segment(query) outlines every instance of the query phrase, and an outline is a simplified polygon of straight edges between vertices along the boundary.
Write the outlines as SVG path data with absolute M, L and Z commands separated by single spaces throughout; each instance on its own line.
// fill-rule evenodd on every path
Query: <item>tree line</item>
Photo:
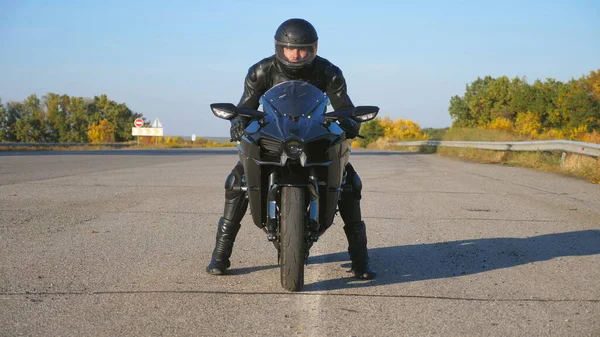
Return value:
M 510 79 L 506 76 L 495 78 L 489 76 L 479 78 L 467 85 L 464 95 L 451 97 L 448 111 L 453 120 L 451 128 L 437 129 L 421 129 L 418 123 L 402 119 L 392 120 L 388 117 L 375 119 L 362 125 L 360 133 L 362 137 L 353 141 L 353 146 L 366 147 L 374 142 L 379 147 L 385 147 L 388 142 L 429 139 L 460 138 L 452 140 L 484 140 L 470 138 L 493 138 L 488 140 L 507 139 L 511 140 L 524 139 L 569 139 L 587 142 L 600 143 L 600 69 L 565 83 L 549 78 L 544 81 L 538 80 L 530 84 L 523 78 L 518 77 Z
M 481 128 L 507 131 L 533 139 L 575 139 L 587 141 L 586 135 L 596 139 L 600 130 L 600 69 L 565 83 L 549 78 L 544 81 L 537 80 L 531 85 L 523 78 L 516 77 L 511 79 L 505 76 L 494 78 L 490 76 L 479 78 L 467 85 L 464 95 L 451 97 L 448 111 L 453 120 L 451 128 Z M 143 114 L 132 112 L 125 104 L 109 100 L 106 95 L 96 96 L 92 99 L 49 93 L 40 99 L 34 93 L 21 102 L 9 102 L 4 105 L 0 98 L 0 142 L 124 142 L 132 139 L 131 131 L 132 121 Z M 363 124 L 361 134 L 366 138 L 355 141 L 356 146 L 365 146 L 381 138 L 387 141 L 428 138 L 428 133 L 422 132 L 418 124 L 408 120 L 384 118 Z
M 578 79 L 573 79 L 565 83 L 549 78 L 544 81 L 537 80 L 532 84 L 527 83 L 526 79 L 518 77 L 511 79 L 505 76 L 494 78 L 490 76 L 479 78 L 467 85 L 463 96 L 453 96 L 450 100 L 449 113 L 453 120 L 452 127 L 471 128 L 475 127 L 511 131 L 534 139 L 543 138 L 551 139 L 560 138 L 576 139 L 581 138 L 581 134 L 600 131 L 600 69 Z
M 79 143 L 96 142 L 124 142 L 132 139 L 131 130 L 133 121 L 143 114 L 133 112 L 123 103 L 118 103 L 109 99 L 105 94 L 92 98 L 74 97 L 52 93 L 48 93 L 40 99 L 34 93 L 21 102 L 12 101 L 4 104 L 0 98 L 0 141 L 7 142 L 74 142 Z

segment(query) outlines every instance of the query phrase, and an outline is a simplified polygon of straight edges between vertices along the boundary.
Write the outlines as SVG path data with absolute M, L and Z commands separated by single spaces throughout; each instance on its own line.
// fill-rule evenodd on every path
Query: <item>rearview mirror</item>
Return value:
M 264 117 L 267 113 L 256 110 L 247 108 L 239 108 L 234 105 L 230 103 L 214 103 L 210 105 L 213 114 L 216 116 L 223 119 L 230 120 L 238 116 L 243 116 L 248 117 L 252 119 L 260 119 Z
M 377 106 L 358 106 L 354 108 L 353 115 L 354 119 L 360 122 L 364 122 L 369 121 L 373 119 L 377 116 L 379 109 Z
M 229 103 L 214 103 L 210 105 L 210 107 L 214 115 L 218 117 L 223 119 L 230 120 L 234 118 L 238 115 L 236 111 L 236 108 L 233 104 Z
M 376 106 L 358 106 L 353 108 L 341 110 L 332 111 L 325 114 L 325 118 L 329 120 L 341 120 L 349 118 L 353 118 L 359 122 L 365 122 L 374 119 L 377 115 L 379 108 Z

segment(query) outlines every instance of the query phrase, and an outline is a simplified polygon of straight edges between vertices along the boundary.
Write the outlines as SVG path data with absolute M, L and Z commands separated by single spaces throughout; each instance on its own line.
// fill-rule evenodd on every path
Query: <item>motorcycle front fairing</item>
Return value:
M 253 221 L 259 227 L 265 227 L 267 220 L 267 195 L 273 183 L 295 185 L 310 185 L 309 177 L 317 177 L 320 197 L 319 206 L 319 233 L 323 232 L 332 224 L 341 187 L 345 166 L 349 158 L 349 141 L 345 139 L 345 134 L 337 123 L 326 120 L 325 114 L 329 100 L 323 92 L 309 83 L 300 81 L 289 81 L 278 84 L 265 93 L 260 100 L 266 114 L 262 120 L 251 122 L 238 146 L 240 158 L 245 170 L 246 184 Z

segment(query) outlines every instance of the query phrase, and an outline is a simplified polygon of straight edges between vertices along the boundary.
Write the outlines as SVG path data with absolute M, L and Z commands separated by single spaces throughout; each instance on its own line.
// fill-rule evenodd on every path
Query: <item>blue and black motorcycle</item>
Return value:
M 350 153 L 350 144 L 338 122 L 351 117 L 360 123 L 376 118 L 379 108 L 374 106 L 359 106 L 347 110 L 326 112 L 329 100 L 325 93 L 309 83 L 300 81 L 289 81 L 278 84 L 266 92 L 260 99 L 263 111 L 237 107 L 230 103 L 211 103 L 211 109 L 217 117 L 229 120 L 238 116 L 245 116 L 252 119 L 238 145 L 239 156 L 245 171 L 245 179 L 241 189 L 247 193 L 253 221 L 266 232 L 268 240 L 277 248 L 283 288 L 290 291 L 300 291 L 304 283 L 304 266 L 307 262 L 310 246 L 332 225 L 345 177 L 345 169 Z

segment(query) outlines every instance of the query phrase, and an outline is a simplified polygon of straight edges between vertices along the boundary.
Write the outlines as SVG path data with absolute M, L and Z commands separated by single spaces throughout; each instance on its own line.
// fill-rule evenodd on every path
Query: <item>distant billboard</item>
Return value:
M 163 136 L 163 128 L 139 128 L 135 127 L 133 128 L 132 129 L 132 135 L 135 136 Z

